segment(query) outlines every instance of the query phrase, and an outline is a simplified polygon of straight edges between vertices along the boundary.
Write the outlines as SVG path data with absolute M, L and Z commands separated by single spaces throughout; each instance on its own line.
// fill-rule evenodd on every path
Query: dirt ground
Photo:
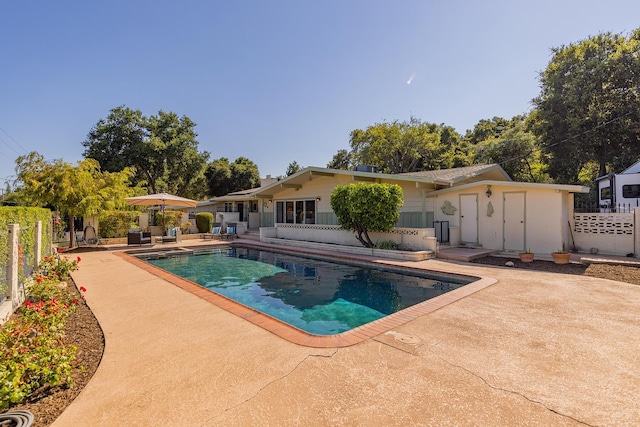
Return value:
M 581 275 L 602 278 L 640 285 L 640 268 L 631 266 L 620 265 L 600 264 L 596 263 L 592 264 L 572 263 L 564 265 L 558 265 L 551 261 L 534 260 L 532 263 L 524 263 L 517 259 L 512 259 L 501 257 L 495 257 L 489 256 L 472 261 L 475 263 L 498 266 L 505 266 L 506 261 L 511 261 L 515 264 L 512 268 L 518 268 L 539 271 L 567 274 Z
M 33 413 L 35 417 L 34 427 L 47 427 L 58 417 L 80 392 L 90 379 L 99 365 L 104 349 L 104 337 L 97 321 L 86 304 L 81 304 L 77 313 L 70 316 L 67 322 L 67 340 L 78 347 L 77 357 L 78 367 L 73 371 L 74 385 L 71 389 L 46 389 L 26 402 L 13 408 L 27 410 Z M 514 268 L 568 274 L 582 275 L 610 279 L 640 285 L 640 268 L 628 266 L 600 264 L 579 264 L 557 265 L 552 262 L 536 260 L 528 264 L 513 258 Z M 498 257 L 486 257 L 474 261 L 474 263 L 498 266 L 504 266 L 509 259 Z

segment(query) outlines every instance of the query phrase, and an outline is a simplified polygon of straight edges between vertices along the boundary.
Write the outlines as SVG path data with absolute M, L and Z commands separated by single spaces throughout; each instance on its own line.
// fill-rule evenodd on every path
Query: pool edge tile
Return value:
M 400 311 L 342 333 L 333 335 L 315 335 L 302 330 L 254 309 L 246 306 L 226 297 L 143 261 L 125 252 L 116 252 L 115 255 L 153 275 L 166 281 L 218 307 L 294 344 L 314 348 L 340 348 L 356 345 L 435 311 L 498 282 L 494 278 L 482 277 L 475 281 L 447 293 L 404 309 Z

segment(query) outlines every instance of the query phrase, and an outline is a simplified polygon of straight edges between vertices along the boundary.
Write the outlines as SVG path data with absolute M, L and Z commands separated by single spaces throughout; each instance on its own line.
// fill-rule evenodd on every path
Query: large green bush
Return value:
M 164 212 L 160 211 L 156 213 L 156 217 L 158 224 L 164 229 L 172 228 L 177 227 L 181 225 L 182 219 L 184 212 L 180 211 L 169 210 L 165 210 Z
M 368 232 L 387 232 L 393 229 L 400 217 L 400 208 L 404 202 L 402 188 L 396 184 L 380 184 L 356 183 L 347 185 L 337 185 L 331 196 L 331 206 L 337 217 L 338 222 L 343 229 L 350 230 L 356 234 L 356 238 L 366 247 L 373 248 L 374 244 L 369 237 Z
M 125 237 L 127 234 L 128 230 L 137 226 L 136 221 L 140 213 L 137 211 L 127 211 L 121 210 L 119 211 L 107 211 L 100 214 L 99 221 L 99 230 L 100 236 L 104 238 Z
M 198 232 L 203 233 L 207 233 L 211 231 L 213 224 L 213 214 L 209 212 L 200 212 L 195 214 L 196 225 L 198 229 Z

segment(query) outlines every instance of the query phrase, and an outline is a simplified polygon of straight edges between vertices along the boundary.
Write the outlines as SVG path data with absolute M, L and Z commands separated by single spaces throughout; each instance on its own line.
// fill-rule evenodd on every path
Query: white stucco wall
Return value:
M 275 201 L 290 200 L 315 199 L 319 196 L 321 200 L 317 203 L 317 212 L 331 212 L 330 197 L 337 185 L 342 184 L 350 184 L 356 182 L 351 180 L 351 177 L 346 175 L 336 175 L 333 177 L 315 177 L 310 181 L 306 182 L 300 189 L 295 189 L 291 188 L 280 191 L 275 194 L 271 205 L 264 206 L 264 212 L 274 212 Z M 400 183 L 404 197 L 404 203 L 400 210 L 402 212 L 422 212 L 424 203 L 423 190 L 415 187 L 415 183 Z
M 570 249 L 569 243 L 568 212 L 572 197 L 568 192 L 551 189 L 541 189 L 526 187 L 491 185 L 492 194 L 490 198 L 485 195 L 486 187 L 483 183 L 475 187 L 443 193 L 427 198 L 427 206 L 433 206 L 435 220 L 442 221 L 449 221 L 451 236 L 451 244 L 456 244 L 459 237 L 461 195 L 477 195 L 478 210 L 477 223 L 477 244 L 489 249 L 504 250 L 505 228 L 505 193 L 518 194 L 524 194 L 524 241 L 521 249 L 529 249 L 534 252 L 547 254 L 562 248 Z M 441 209 L 446 200 L 456 209 L 453 215 L 446 215 Z M 494 212 L 488 216 L 488 206 L 490 201 Z

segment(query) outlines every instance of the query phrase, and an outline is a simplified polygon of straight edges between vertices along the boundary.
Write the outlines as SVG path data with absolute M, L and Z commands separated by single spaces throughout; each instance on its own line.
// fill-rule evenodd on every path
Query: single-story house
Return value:
M 330 206 L 330 197 L 336 185 L 358 182 L 396 183 L 403 189 L 404 200 L 396 230 L 384 235 L 372 234 L 373 240 L 395 240 L 408 250 L 429 249 L 426 242 L 435 236 L 443 242 L 453 245 L 464 244 L 499 250 L 519 252 L 526 249 L 540 253 L 548 253 L 571 246 L 569 221 L 573 214 L 573 193 L 588 193 L 589 189 L 585 186 L 514 182 L 498 164 L 488 164 L 441 170 L 399 174 L 387 174 L 354 170 L 341 170 L 313 167 L 305 168 L 294 174 L 258 188 L 214 198 L 198 205 L 197 210 L 209 210 L 223 216 L 222 222 L 240 222 L 248 229 L 261 228 L 261 235 L 279 238 L 359 246 L 360 244 L 351 233 L 338 229 L 337 219 Z

